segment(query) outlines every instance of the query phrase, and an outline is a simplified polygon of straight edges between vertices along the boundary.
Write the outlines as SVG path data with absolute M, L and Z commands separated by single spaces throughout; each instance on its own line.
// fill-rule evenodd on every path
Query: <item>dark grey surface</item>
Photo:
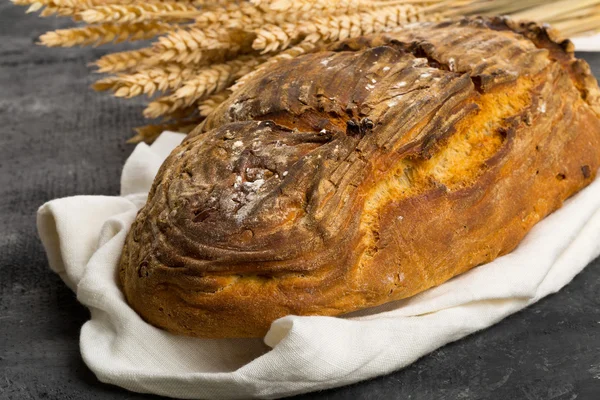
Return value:
M 87 309 L 78 304 L 73 294 L 48 268 L 43 249 L 36 236 L 34 213 L 45 200 L 77 194 L 118 194 L 120 168 L 133 147 L 125 144 L 131 127 L 142 124 L 141 103 L 117 100 L 91 91 L 92 76 L 85 64 L 104 53 L 106 49 L 45 49 L 32 44 L 37 35 L 66 22 L 28 16 L 5 0 L 0 0 L 0 399 L 147 399 L 156 397 L 136 394 L 100 383 L 82 362 L 78 349 L 78 329 L 88 317 Z M 325 399 L 600 399 L 600 261 L 596 260 L 562 291 L 484 331 L 438 350 L 403 370 L 384 377 L 347 387 L 299 397 Z M 600 54 L 581 54 L 592 64 L 598 77 L 600 73 Z

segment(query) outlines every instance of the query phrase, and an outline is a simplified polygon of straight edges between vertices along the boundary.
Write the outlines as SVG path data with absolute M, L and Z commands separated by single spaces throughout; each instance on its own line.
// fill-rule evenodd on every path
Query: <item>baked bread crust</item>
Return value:
M 512 250 L 537 221 L 561 206 L 562 202 L 592 181 L 600 164 L 600 113 L 597 84 L 585 62 L 574 58 L 571 42 L 558 40 L 545 28 L 532 23 L 518 23 L 502 18 L 475 18 L 448 22 L 415 24 L 400 31 L 343 41 L 311 54 L 278 63 L 271 69 L 254 75 L 176 148 L 162 165 L 144 207 L 140 210 L 126 240 L 119 267 L 120 283 L 129 304 L 149 323 L 175 333 L 201 337 L 256 337 L 265 334 L 273 320 L 286 315 L 338 315 L 409 297 Z

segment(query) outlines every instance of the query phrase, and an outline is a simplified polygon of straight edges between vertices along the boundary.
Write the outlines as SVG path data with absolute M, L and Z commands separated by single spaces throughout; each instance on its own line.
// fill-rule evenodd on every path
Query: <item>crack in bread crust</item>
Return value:
M 157 175 L 145 207 L 139 213 L 126 240 L 120 263 L 120 282 L 129 304 L 148 322 L 172 332 L 201 337 L 255 337 L 264 334 L 273 320 L 288 314 L 311 315 L 337 315 L 411 296 L 513 249 L 532 226 L 592 180 L 600 164 L 600 123 L 598 119 L 598 88 L 586 63 L 574 58 L 569 42 L 560 42 L 536 24 L 518 24 L 505 19 L 478 19 L 412 25 L 400 31 L 351 39 L 278 64 L 248 80 L 169 156 Z
M 530 108 L 534 81 L 529 78 L 519 78 L 513 86 L 497 88 L 489 93 L 484 93 L 475 100 L 476 111 L 461 119 L 454 129 L 455 133 L 443 143 L 438 145 L 429 158 L 419 157 L 402 159 L 393 169 L 379 180 L 373 189 L 367 194 L 361 219 L 360 229 L 365 232 L 365 250 L 358 263 L 359 271 L 378 252 L 379 212 L 390 202 L 398 202 L 410 196 L 418 196 L 429 190 L 440 188 L 446 191 L 453 191 L 466 188 L 474 184 L 479 176 L 488 168 L 487 162 L 496 154 L 507 138 L 508 130 L 514 129 L 514 117 L 524 115 Z

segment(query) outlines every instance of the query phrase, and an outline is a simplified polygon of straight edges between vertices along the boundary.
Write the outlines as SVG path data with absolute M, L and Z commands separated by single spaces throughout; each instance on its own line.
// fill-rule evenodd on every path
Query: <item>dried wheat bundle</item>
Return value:
M 514 18 L 529 19 L 550 23 L 567 36 L 600 30 L 600 0 L 311 0 L 16 0 L 11 0 L 14 4 L 28 7 L 27 12 L 39 11 L 41 16 L 66 16 L 83 25 L 49 32 L 40 36 L 40 43 L 47 46 L 98 45 L 113 42 L 156 39 L 146 47 L 104 55 L 93 63 L 99 73 L 112 74 L 98 80 L 93 87 L 97 90 L 111 91 L 117 97 L 129 98 L 141 95 L 152 97 L 143 114 L 149 118 L 159 118 L 159 122 L 137 129 L 133 141 L 152 141 L 163 130 L 188 131 L 227 99 L 229 95 L 258 73 L 285 59 L 290 59 L 315 50 L 328 42 L 399 28 L 404 24 L 417 21 L 436 21 L 463 15 L 510 15 Z

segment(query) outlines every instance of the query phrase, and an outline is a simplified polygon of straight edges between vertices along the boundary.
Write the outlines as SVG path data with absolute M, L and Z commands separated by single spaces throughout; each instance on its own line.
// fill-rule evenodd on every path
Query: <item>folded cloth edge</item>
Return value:
M 506 316 L 515 312 L 564 286 L 594 258 L 600 253 L 598 242 L 600 219 L 600 213 L 597 209 L 586 225 L 579 229 L 580 234 L 587 229 L 587 255 L 578 259 L 579 268 L 571 268 L 566 276 L 560 276 L 560 284 L 547 275 L 538 288 L 545 289 L 531 298 L 513 298 L 510 302 L 501 304 L 507 309 L 492 316 L 482 325 L 473 325 L 469 328 L 455 327 L 456 331 L 445 339 L 432 344 L 420 343 L 422 350 L 404 358 L 404 364 L 399 364 L 389 359 L 382 349 L 383 359 L 372 358 L 366 363 L 381 362 L 383 367 L 367 370 L 350 366 L 345 374 L 338 371 L 337 375 L 328 377 L 329 381 L 320 379 L 330 371 L 325 370 L 314 380 L 275 380 L 264 379 L 264 373 L 273 356 L 278 356 L 285 351 L 298 357 L 285 364 L 291 368 L 302 368 L 308 350 L 321 351 L 319 347 L 306 342 L 306 330 L 318 328 L 319 324 L 335 322 L 334 326 L 342 326 L 350 334 L 366 334 L 356 327 L 370 325 L 368 320 L 350 320 L 328 317 L 308 317 L 288 316 L 275 321 L 264 340 L 278 352 L 273 351 L 261 356 L 261 362 L 252 361 L 231 372 L 213 374 L 214 378 L 228 374 L 236 374 L 238 384 L 246 385 L 247 392 L 243 387 L 232 388 L 230 395 L 226 389 L 214 391 L 210 398 L 243 398 L 248 396 L 267 397 L 297 394 L 312 390 L 339 386 L 387 373 L 404 366 L 436 348 L 493 324 Z M 77 292 L 77 284 L 83 275 L 87 262 L 99 248 L 101 234 L 97 227 L 100 220 L 103 227 L 105 221 L 123 212 L 131 212 L 142 204 L 145 194 L 138 191 L 126 197 L 82 196 L 53 200 L 40 207 L 37 218 L 38 229 L 52 269 L 57 272 L 70 288 Z M 88 358 L 85 363 L 104 381 L 138 391 L 162 394 L 183 398 L 197 398 L 200 393 L 194 389 L 184 393 L 180 390 L 166 391 L 157 386 L 156 375 L 146 375 L 140 370 L 131 375 L 94 369 L 94 361 Z M 407 320 L 411 323 L 436 316 L 426 314 L 418 317 L 389 317 L 398 321 L 390 325 L 390 334 L 397 333 L 393 327 L 405 332 Z M 167 156 L 166 148 L 177 144 L 183 135 L 174 134 L 168 141 L 163 141 L 159 151 L 155 145 L 148 147 L 159 159 Z M 96 223 L 85 224 L 91 229 L 74 232 L 68 228 L 79 218 L 92 218 Z M 463 306 L 499 308 L 497 304 L 484 301 L 476 304 L 465 304 L 438 312 L 458 312 Z M 89 217 L 82 204 L 92 207 L 102 204 L 98 209 L 103 211 Z M 195 379 L 193 374 L 185 374 L 179 378 L 167 377 L 179 383 Z M 333 358 L 320 360 L 317 353 L 314 360 L 330 364 L 346 362 Z M 329 336 L 324 342 L 335 349 L 337 338 Z M 586 188 L 567 202 L 572 202 L 593 189 Z M 543 288 L 546 278 L 555 284 Z M 156 158 L 152 164 L 146 166 L 152 170 L 156 167 Z M 373 341 L 383 342 L 379 332 Z M 600 186 L 598 180 L 590 186 Z M 572 253 L 565 262 L 574 259 Z M 591 247 L 588 243 L 596 243 L 596 248 Z M 135 161 L 132 154 L 128 162 Z M 280 384 L 289 384 L 287 389 Z

